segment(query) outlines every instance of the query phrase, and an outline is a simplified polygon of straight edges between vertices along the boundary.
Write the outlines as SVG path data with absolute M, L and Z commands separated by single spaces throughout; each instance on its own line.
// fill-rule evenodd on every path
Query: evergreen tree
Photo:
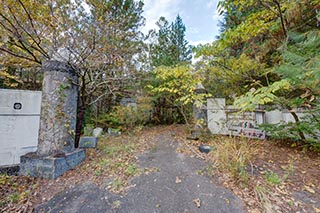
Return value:
M 188 45 L 188 41 L 185 38 L 185 34 L 186 28 L 184 24 L 183 23 L 182 18 L 178 15 L 175 20 L 171 25 L 171 35 L 170 33 L 172 44 L 173 61 L 176 65 L 177 64 L 181 62 L 190 62 L 192 57 L 192 51 L 190 45 Z
M 192 56 L 192 50 L 190 45 L 188 45 L 188 41 L 185 38 L 185 34 L 186 28 L 183 23 L 182 18 L 178 15 L 175 20 L 175 21 L 170 24 L 164 17 L 161 17 L 157 23 L 157 25 L 159 28 L 158 32 L 154 31 L 152 35 L 154 42 L 150 46 L 150 50 L 149 48 L 150 54 L 151 66 L 154 68 L 160 66 L 173 66 L 185 62 L 190 63 Z
M 151 31 L 151 43 L 149 46 L 149 57 L 151 68 L 153 72 L 150 73 L 151 81 L 147 83 L 149 88 L 152 88 L 150 93 L 154 98 L 154 117 L 156 122 L 163 123 L 180 123 L 187 122 L 191 114 L 190 102 L 194 99 L 189 95 L 193 93 L 194 81 L 190 82 L 189 80 L 194 78 L 191 67 L 187 65 L 191 63 L 192 54 L 192 50 L 185 37 L 186 28 L 183 23 L 182 18 L 178 15 L 175 20 L 171 24 L 162 16 L 157 23 L 159 30 L 155 30 Z

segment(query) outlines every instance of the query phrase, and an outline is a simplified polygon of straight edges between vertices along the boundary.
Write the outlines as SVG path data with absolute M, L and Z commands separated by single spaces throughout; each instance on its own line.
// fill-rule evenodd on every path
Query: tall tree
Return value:
M 152 31 L 152 36 L 153 42 L 151 43 L 149 52 L 151 60 L 151 67 L 166 66 L 171 66 L 176 65 L 180 63 L 190 63 L 192 56 L 192 47 L 188 43 L 188 42 L 185 38 L 185 34 L 186 28 L 183 23 L 182 18 L 178 15 L 175 20 L 175 21 L 170 24 L 164 17 L 161 17 L 157 23 L 159 30 L 157 31 Z
M 156 121 L 162 123 L 187 122 L 190 117 L 192 102 L 196 97 L 193 93 L 197 83 L 199 83 L 200 76 L 195 73 L 190 65 L 192 56 L 192 49 L 185 38 L 186 28 L 179 14 L 171 24 L 162 16 L 157 23 L 159 30 L 153 30 L 150 35 L 151 41 L 149 48 L 149 55 L 152 72 L 149 74 L 151 79 L 148 86 L 150 93 L 154 98 L 155 111 L 154 116 Z
M 96 113 L 100 113 L 105 112 L 112 108 L 112 104 L 118 95 L 122 95 L 127 92 L 127 88 L 133 84 L 135 79 L 135 57 L 141 50 L 143 36 L 139 29 L 144 23 L 144 19 L 142 15 L 143 1 L 127 0 L 112 0 L 108 1 L 100 0 L 91 0 L 86 2 L 90 9 L 90 25 L 93 29 L 92 34 L 96 42 L 94 52 L 84 62 L 82 66 L 83 73 L 81 76 L 81 99 L 79 103 L 79 116 L 78 133 L 77 138 L 79 136 L 82 123 L 87 106 L 93 104 L 97 105 Z
M 172 32 L 170 36 L 170 40 L 172 41 L 172 46 L 173 46 L 172 50 L 174 57 L 175 58 L 174 63 L 185 62 L 190 62 L 192 57 L 192 50 L 190 45 L 188 45 L 188 42 L 185 38 L 186 27 L 185 26 L 183 22 L 181 17 L 178 15 L 175 20 L 171 25 L 171 30 Z

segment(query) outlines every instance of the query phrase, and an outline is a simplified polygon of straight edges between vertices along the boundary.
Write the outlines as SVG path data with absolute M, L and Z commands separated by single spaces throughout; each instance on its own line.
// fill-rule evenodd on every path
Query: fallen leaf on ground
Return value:
M 258 209 L 254 209 L 249 211 L 251 213 L 258 213 L 262 212 Z
M 308 186 L 304 186 L 304 189 L 313 194 L 315 193 L 314 189 L 312 189 L 312 188 Z
M 195 199 L 192 201 L 196 204 L 197 208 L 200 208 L 201 206 L 201 201 L 198 197 L 197 199 Z
M 226 198 L 225 199 L 226 203 L 229 204 L 230 204 L 230 200 Z
M 182 180 L 178 177 L 176 177 L 176 181 L 175 181 L 177 184 L 182 182 Z

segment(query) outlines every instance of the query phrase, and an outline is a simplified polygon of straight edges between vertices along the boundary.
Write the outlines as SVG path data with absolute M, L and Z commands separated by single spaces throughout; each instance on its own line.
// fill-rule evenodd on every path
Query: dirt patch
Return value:
M 290 147 L 289 144 L 282 144 L 278 141 L 257 141 L 259 153 L 255 158 L 253 164 L 261 171 L 257 178 L 258 179 L 262 177 L 268 181 L 268 174 L 275 174 L 275 178 L 279 177 L 279 183 L 272 183 L 272 176 L 269 184 L 278 195 L 283 198 L 282 203 L 278 201 L 280 209 L 282 207 L 291 210 L 307 212 L 320 212 L 320 154 L 305 150 L 298 147 Z

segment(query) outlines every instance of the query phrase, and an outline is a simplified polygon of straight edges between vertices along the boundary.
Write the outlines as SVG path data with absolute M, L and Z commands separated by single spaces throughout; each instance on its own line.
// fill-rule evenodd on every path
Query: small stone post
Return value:
M 194 114 L 194 117 L 196 121 L 202 120 L 203 124 L 206 124 L 207 119 L 206 104 L 204 103 L 195 103 L 194 106 L 193 110 Z M 198 94 L 206 94 L 207 92 L 203 85 L 200 82 L 196 87 L 195 93 Z
M 42 70 L 44 74 L 42 94 L 42 100 L 40 122 L 38 150 L 37 153 L 41 156 L 47 156 L 53 154 L 72 152 L 74 149 L 74 144 L 76 121 L 78 85 L 77 87 L 78 79 L 75 70 L 72 66 L 65 62 L 53 61 L 45 61 L 42 66 Z
M 193 106 L 193 115 L 195 122 L 194 130 L 192 132 L 192 138 L 197 139 L 199 138 L 200 133 L 202 129 L 204 129 L 203 127 L 207 125 L 207 115 L 206 104 L 202 103 L 195 102 Z M 205 94 L 206 92 L 205 88 L 204 87 L 200 82 L 196 87 L 195 93 L 198 94 Z

